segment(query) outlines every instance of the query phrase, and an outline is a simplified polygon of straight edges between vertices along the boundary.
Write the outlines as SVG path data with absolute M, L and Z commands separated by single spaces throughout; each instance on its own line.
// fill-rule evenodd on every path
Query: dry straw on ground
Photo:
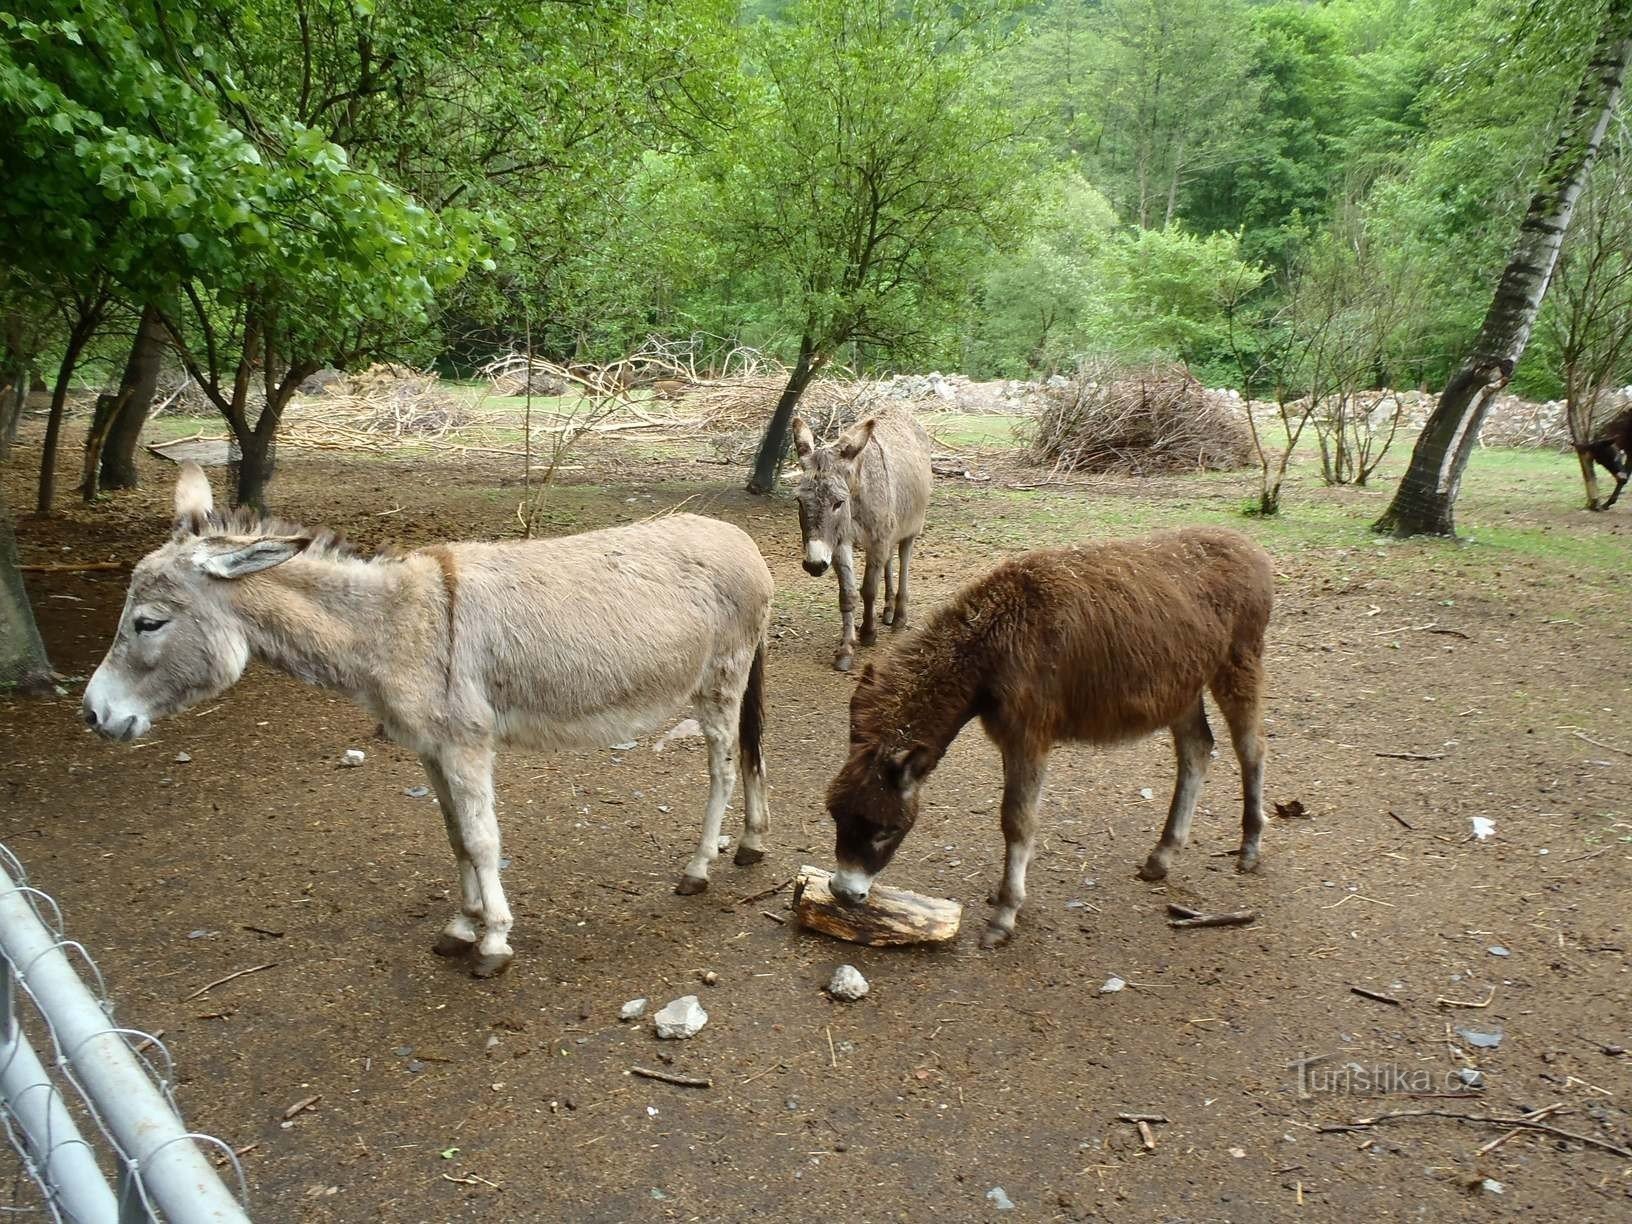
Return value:
M 1252 463 L 1252 439 L 1240 412 L 1226 397 L 1210 392 L 1181 367 L 1088 367 L 1065 387 L 1046 392 L 1038 416 L 1029 429 L 1028 452 L 1031 461 L 1058 471 L 1133 474 L 1203 470 L 1235 470 Z

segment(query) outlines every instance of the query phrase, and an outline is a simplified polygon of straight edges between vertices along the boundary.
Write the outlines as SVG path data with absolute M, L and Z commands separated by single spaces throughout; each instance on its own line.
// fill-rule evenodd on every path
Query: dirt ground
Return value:
M 780 585 L 768 685 L 772 850 L 763 866 L 737 870 L 723 857 L 706 896 L 673 896 L 707 790 L 701 742 L 500 760 L 499 792 L 517 961 L 508 977 L 479 983 L 428 950 L 451 905 L 452 861 L 417 764 L 347 701 L 255 666 L 235 689 L 124 747 L 97 741 L 78 722 L 79 682 L 59 701 L 0 700 L 0 835 L 67 911 L 70 932 L 96 951 L 125 1023 L 165 1031 L 190 1123 L 242 1147 L 257 1220 L 1043 1220 L 1632 1219 L 1632 1160 L 1553 1134 L 1515 1134 L 1446 1117 L 1414 1117 L 1352 1132 L 1319 1129 L 1398 1109 L 1499 1116 L 1559 1104 L 1548 1125 L 1632 1147 L 1632 899 L 1631 711 L 1624 585 L 1632 519 L 1490 501 L 1491 536 L 1543 545 L 1379 545 L 1360 529 L 1382 494 L 1301 492 L 1307 517 L 1281 526 L 1236 518 L 1243 479 L 1088 480 L 1041 492 L 942 480 L 915 569 L 920 614 L 997 557 L 1024 547 L 1197 519 L 1246 523 L 1276 555 L 1280 601 L 1270 630 L 1269 798 L 1308 814 L 1271 820 L 1260 876 L 1232 872 L 1239 779 L 1227 748 L 1215 762 L 1191 843 L 1164 886 L 1133 877 L 1159 827 L 1173 771 L 1165 736 L 1112 751 L 1058 750 L 1018 938 L 995 954 L 975 948 L 1001 858 L 998 760 L 973 727 L 926 785 L 924 817 L 884 879 L 966 902 L 965 933 L 944 949 L 879 951 L 842 945 L 784 924 L 788 880 L 801 862 L 831 863 L 831 833 L 820 795 L 843 755 L 849 679 L 828 667 L 837 621 L 834 587 L 800 572 L 792 502 L 727 493 L 737 477 L 690 460 L 604 455 L 552 493 L 543 522 L 552 533 L 630 520 L 679 504 L 741 523 L 759 541 Z M 273 493 L 281 511 L 373 544 L 512 533 L 519 490 L 498 465 L 289 455 Z M 171 468 L 146 460 L 142 492 L 18 524 L 24 562 L 134 560 L 163 537 Z M 53 662 L 82 683 L 103 652 L 123 601 L 124 573 L 56 572 L 29 576 Z M 619 1024 L 622 1002 L 699 994 L 711 1021 L 692 1041 L 658 1043 L 649 1024 Z M 1173 931 L 1164 922 L 1168 900 L 1210 910 L 1258 908 L 1253 927 Z M 873 983 L 863 1002 L 833 1003 L 821 987 L 848 960 Z M 705 1091 L 630 1077 L 672 1059 L 671 1071 L 713 1078 Z M 23 503 L 31 450 L 4 475 L 10 505 Z M 1148 1151 L 1121 1113 L 1163 1114 Z M 363 768 L 335 767 L 349 747 L 367 750 Z M 212 979 L 266 965 L 191 1000 Z M 1490 839 L 1474 839 L 1471 817 L 1495 821 Z M 1456 1030 L 1502 1035 L 1483 1049 Z

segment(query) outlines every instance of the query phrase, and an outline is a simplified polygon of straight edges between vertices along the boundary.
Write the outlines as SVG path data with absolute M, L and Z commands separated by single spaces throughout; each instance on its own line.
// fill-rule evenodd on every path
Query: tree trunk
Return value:
M 1632 44 L 1632 0 L 1611 0 L 1600 37 L 1560 138 L 1552 151 L 1473 350 L 1446 386 L 1413 451 L 1411 462 L 1386 513 L 1374 524 L 1374 530 L 1402 537 L 1423 534 L 1454 536 L 1454 507 L 1463 474 L 1495 392 L 1505 385 L 1526 346 L 1575 207 L 1618 102 Z
M 94 502 L 99 488 L 97 476 L 104 443 L 115 419 L 119 416 L 128 397 L 128 389 L 121 387 L 114 392 L 98 394 L 92 421 L 87 431 L 83 447 L 82 477 L 78 490 L 87 504 Z
M 121 382 L 120 392 L 128 394 L 107 433 L 100 463 L 100 488 L 105 489 L 127 489 L 137 487 L 135 456 L 141 433 L 152 405 L 162 364 L 165 331 L 159 311 L 151 306 L 144 309 Z
M 798 359 L 764 433 L 746 490 L 755 494 L 769 494 L 775 490 L 788 442 L 790 425 L 799 401 L 820 362 L 814 354 L 814 342 L 807 336 L 802 340 Z
M 43 646 L 22 581 L 11 523 L 4 506 L 0 504 L 0 688 L 16 686 L 21 691 L 45 694 L 52 691 L 52 671 Z
M 43 515 L 50 515 L 54 501 L 56 460 L 61 428 L 69 386 L 82 348 L 95 328 L 95 322 L 82 317 L 70 331 L 53 391 L 42 455 L 36 510 Z
M 262 437 L 257 431 L 247 431 L 237 438 L 241 458 L 233 465 L 232 475 L 235 483 L 234 505 L 247 506 L 263 512 L 267 509 L 266 490 L 275 473 L 276 459 L 275 437 Z
M 8 459 L 31 385 L 32 353 L 27 351 L 29 347 L 23 322 L 17 315 L 8 313 L 0 323 L 0 463 Z
M 1586 509 L 1597 512 L 1601 507 L 1599 491 L 1594 460 L 1589 451 L 1583 447 L 1577 445 L 1576 452 L 1581 470 L 1586 494 Z

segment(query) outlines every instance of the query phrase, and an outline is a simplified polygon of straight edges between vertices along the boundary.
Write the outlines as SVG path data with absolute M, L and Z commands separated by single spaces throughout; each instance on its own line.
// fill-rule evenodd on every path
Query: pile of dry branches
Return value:
M 1107 365 L 1084 369 L 1068 386 L 1045 392 L 1039 414 L 1029 431 L 1028 453 L 1031 461 L 1060 471 L 1135 474 L 1198 470 L 1235 470 L 1253 462 L 1252 439 L 1243 419 L 1224 397 L 1210 393 L 1182 367 L 1123 367 Z

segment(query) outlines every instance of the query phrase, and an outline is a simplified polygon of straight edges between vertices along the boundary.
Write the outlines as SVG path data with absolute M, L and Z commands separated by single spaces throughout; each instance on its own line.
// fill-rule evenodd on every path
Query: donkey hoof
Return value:
M 501 953 L 481 954 L 474 957 L 471 963 L 471 972 L 474 977 L 484 979 L 494 978 L 502 975 L 509 969 L 514 952 L 506 951 Z
M 890 610 L 886 610 L 882 613 L 880 618 L 883 624 L 890 625 L 894 623 L 895 619 L 895 613 Z
M 475 945 L 475 940 L 465 940 L 444 931 L 437 939 L 432 948 L 433 953 L 438 956 L 448 958 L 456 958 L 466 955 Z
M 840 672 L 848 673 L 852 669 L 853 656 L 849 654 L 842 654 L 835 656 L 833 663 L 834 669 Z
M 859 638 L 859 643 L 863 646 L 872 646 L 876 644 L 878 636 L 876 628 L 868 628 L 861 631 Z
M 762 862 L 765 856 L 765 850 L 752 848 L 740 843 L 735 852 L 733 861 L 736 866 L 749 866 Z
M 1168 866 L 1153 855 L 1145 863 L 1137 872 L 1138 878 L 1147 882 L 1158 882 L 1164 880 L 1168 874 Z
M 682 875 L 674 890 L 677 895 L 688 896 L 700 894 L 707 890 L 709 883 L 708 878 L 689 875 Z
M 988 926 L 980 941 L 980 947 L 984 950 L 994 950 L 1004 946 L 1010 942 L 1014 933 L 1012 927 L 1003 927 L 994 922 Z
M 1256 872 L 1260 865 L 1260 857 L 1258 849 L 1239 851 L 1237 865 L 1237 871 L 1244 874 Z

